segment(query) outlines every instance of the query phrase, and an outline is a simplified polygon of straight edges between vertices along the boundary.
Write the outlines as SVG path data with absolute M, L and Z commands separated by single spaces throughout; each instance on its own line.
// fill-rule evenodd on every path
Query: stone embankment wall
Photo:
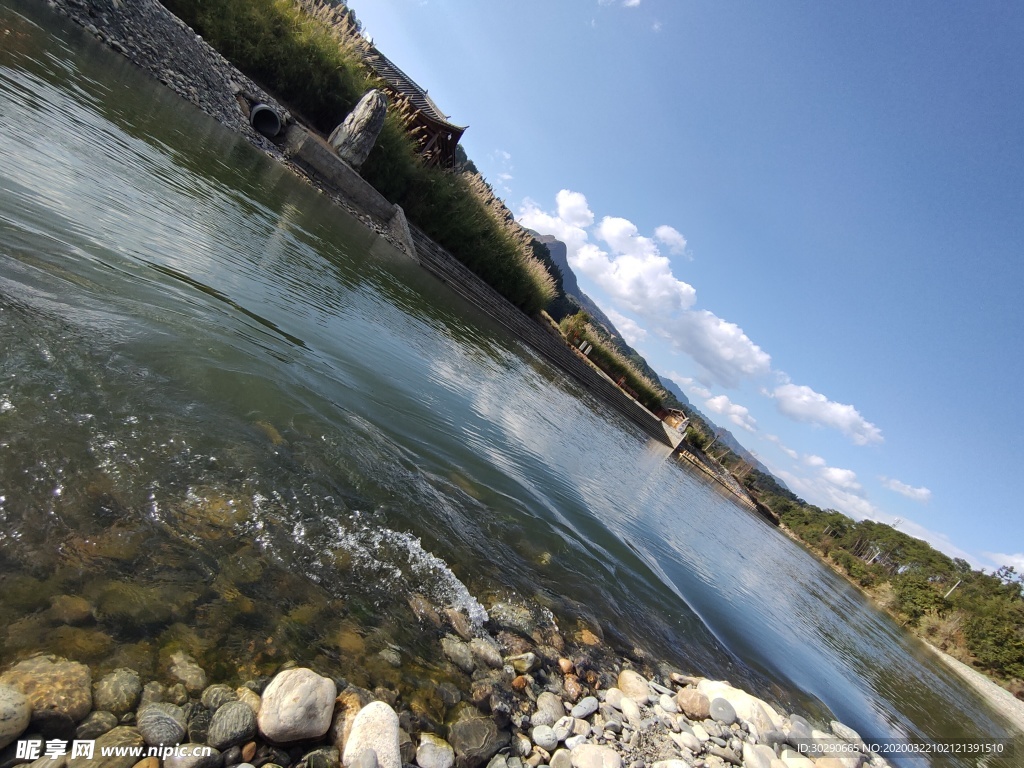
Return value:
M 668 444 L 669 440 L 660 420 L 630 398 L 611 382 L 578 357 L 564 342 L 554 337 L 416 227 L 410 227 L 418 261 L 424 268 L 451 288 L 462 297 L 494 318 L 528 346 L 571 377 L 603 404 L 637 426 L 655 440 Z

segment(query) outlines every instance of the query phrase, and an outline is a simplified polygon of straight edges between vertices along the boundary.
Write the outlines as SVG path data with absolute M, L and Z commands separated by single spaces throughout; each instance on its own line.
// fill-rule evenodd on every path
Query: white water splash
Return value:
M 450 607 L 465 613 L 473 625 L 479 629 L 488 619 L 488 613 L 442 559 L 424 548 L 420 539 L 409 533 L 396 531 L 383 527 L 372 527 L 360 520 L 358 512 L 349 519 L 355 524 L 351 530 L 344 530 L 339 523 L 336 545 L 351 553 L 354 566 L 367 570 L 385 586 L 423 594 L 437 607 Z

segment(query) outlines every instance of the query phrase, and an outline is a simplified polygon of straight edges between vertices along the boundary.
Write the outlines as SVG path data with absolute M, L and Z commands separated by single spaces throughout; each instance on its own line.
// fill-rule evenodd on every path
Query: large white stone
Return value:
M 615 750 L 609 747 L 591 744 L 580 744 L 571 750 L 570 757 L 573 768 L 621 768 L 621 758 Z
M 337 690 L 333 681 L 305 668 L 297 668 L 280 672 L 264 690 L 258 720 L 259 731 L 269 742 L 282 744 L 302 740 L 322 737 L 330 727 Z
M 353 721 L 352 728 L 346 743 L 342 760 L 344 765 L 349 765 L 366 749 L 372 750 L 376 755 L 379 768 L 402 768 L 402 763 L 399 742 L 399 719 L 394 710 L 384 702 L 376 701 L 369 704 L 360 710 Z

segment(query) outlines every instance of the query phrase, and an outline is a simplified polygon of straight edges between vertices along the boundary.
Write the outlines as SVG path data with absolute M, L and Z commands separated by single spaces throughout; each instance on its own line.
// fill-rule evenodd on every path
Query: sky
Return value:
M 565 241 L 580 284 L 659 374 L 676 382 L 698 408 L 731 433 L 799 496 L 819 506 L 885 522 L 989 571 L 1005 563 L 1024 571 L 1024 517 L 1018 487 L 1024 476 L 1024 411 L 1019 398 L 1024 366 L 1024 137 L 1024 5 L 1004 2 L 691 2 L 687 0 L 350 0 L 375 44 L 424 88 L 454 123 L 469 126 L 461 144 L 522 224 Z

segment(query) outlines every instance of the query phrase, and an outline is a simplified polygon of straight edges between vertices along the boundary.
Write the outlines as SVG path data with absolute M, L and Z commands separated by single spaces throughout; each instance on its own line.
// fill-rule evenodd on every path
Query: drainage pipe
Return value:
M 283 126 L 283 122 L 282 118 L 275 109 L 263 103 L 259 103 L 252 107 L 250 114 L 250 124 L 257 132 L 268 138 L 273 138 L 279 134 Z

